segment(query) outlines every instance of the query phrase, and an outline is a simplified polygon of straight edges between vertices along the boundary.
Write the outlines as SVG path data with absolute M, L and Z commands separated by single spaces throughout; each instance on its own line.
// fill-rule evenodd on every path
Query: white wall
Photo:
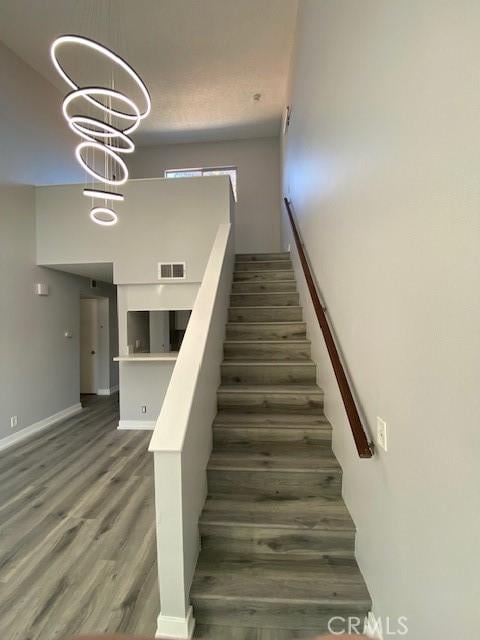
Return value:
M 170 362 L 120 362 L 120 369 L 121 389 L 120 396 L 120 428 L 153 428 L 160 412 L 175 364 L 174 360 Z M 146 406 L 146 412 L 142 413 L 142 406 Z
M 83 174 L 74 157 L 75 137 L 68 127 L 61 114 L 61 104 L 63 97 L 59 91 L 0 42 L 0 84 L 1 88 L 0 111 L 0 139 L 1 143 L 0 166 L 0 183 L 35 184 L 55 184 L 83 180 Z
M 178 180 L 150 179 L 129 181 L 124 190 L 125 201 L 116 206 L 120 221 L 113 227 L 101 227 L 92 223 L 88 216 L 89 204 L 78 185 L 36 188 L 37 260 L 41 265 L 113 262 L 114 280 L 118 285 L 118 330 L 120 355 L 127 355 L 127 311 L 145 310 L 192 309 L 195 298 L 220 224 L 229 223 L 233 216 L 233 203 L 228 178 L 224 176 Z M 122 363 L 120 367 L 121 421 L 134 420 L 144 421 L 153 419 L 140 412 L 140 407 L 146 404 L 150 413 L 160 408 L 167 384 L 163 383 L 157 387 L 144 385 L 144 374 L 139 364 Z M 180 282 L 158 282 L 158 262 L 184 261 L 186 265 L 186 278 Z M 163 363 L 149 363 L 149 367 L 165 367 Z
M 344 495 L 358 528 L 357 556 L 379 616 L 408 616 L 409 640 L 433 640 L 450 637 L 470 637 L 477 624 L 479 560 L 480 416 L 480 123 L 479 40 L 480 4 L 465 0 L 405 2 L 379 0 L 320 2 L 312 0 L 300 4 L 291 100 L 293 114 L 285 152 L 284 189 L 289 192 L 310 257 L 369 425 L 374 429 L 377 415 L 388 421 L 388 453 L 378 449 L 372 461 L 358 460 L 332 372 L 310 308 L 306 312 L 319 370 L 319 381 L 326 391 L 326 411 L 334 426 L 334 448 L 344 470 Z
M 34 189 L 27 187 L 1 187 L 0 192 L 0 283 L 2 293 L 0 319 L 0 439 L 10 436 L 22 429 L 79 403 L 80 383 L 79 336 L 80 295 L 92 295 L 87 279 L 35 266 L 35 234 Z M 95 294 L 108 297 L 111 308 L 109 338 L 117 343 L 116 299 L 114 286 L 99 284 Z M 39 282 L 49 284 L 49 296 L 35 296 L 34 285 Z M 111 364 L 110 386 L 117 384 L 117 367 Z M 17 429 L 10 428 L 10 418 L 14 415 L 18 416 Z M 72 331 L 72 338 L 64 338 L 64 331 Z
M 127 342 L 130 353 L 139 352 L 150 352 L 150 328 L 149 315 L 148 311 L 129 311 L 127 314 Z
M 230 221 L 231 213 L 229 179 L 224 176 L 179 180 L 130 180 L 122 189 L 126 201 L 116 203 L 115 209 L 119 216 L 119 222 L 113 227 L 96 226 L 89 218 L 90 201 L 83 195 L 81 185 L 42 187 L 36 189 L 37 239 L 37 262 L 43 265 L 56 264 L 113 262 L 114 280 L 117 284 L 158 283 L 157 262 L 162 261 L 187 261 L 185 283 L 201 281 L 218 224 Z
M 149 314 L 150 349 L 152 353 L 170 352 L 170 320 L 168 311 L 150 311 Z
M 116 290 L 113 288 L 111 297 L 98 297 L 98 334 L 99 340 L 98 344 L 99 364 L 98 370 L 99 378 L 98 388 L 104 392 L 118 388 L 118 364 L 112 360 L 118 353 L 118 328 L 116 302 Z M 104 285 L 100 283 L 100 289 L 104 289 Z
M 148 426 L 152 428 L 161 408 L 175 363 L 155 362 L 142 363 L 136 362 L 120 362 L 119 372 L 120 376 L 120 427 L 125 428 L 142 428 Z M 164 313 L 176 309 L 192 310 L 198 292 L 199 284 L 187 283 L 175 283 L 156 285 L 118 285 L 119 354 L 127 355 L 128 334 L 127 325 L 127 311 L 153 311 Z M 142 415 L 141 406 L 147 406 L 147 413 Z
M 279 198 L 280 182 L 280 151 L 278 138 L 258 138 L 254 139 L 209 143 L 173 144 L 139 148 L 133 156 L 129 164 L 133 176 L 139 178 L 163 176 L 166 169 L 225 166 L 237 166 L 237 179 L 238 201 L 236 205 L 236 252 L 270 252 L 279 250 L 280 242 L 280 202 Z

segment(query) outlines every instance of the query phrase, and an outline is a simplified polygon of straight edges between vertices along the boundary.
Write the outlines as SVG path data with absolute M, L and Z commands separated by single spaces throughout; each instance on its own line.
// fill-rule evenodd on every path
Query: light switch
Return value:
M 43 296 L 48 296 L 49 294 L 49 288 L 48 284 L 42 283 L 36 283 L 35 286 L 35 291 L 36 295 Z
M 379 417 L 377 417 L 377 444 L 385 451 L 387 451 L 387 425 L 385 421 Z

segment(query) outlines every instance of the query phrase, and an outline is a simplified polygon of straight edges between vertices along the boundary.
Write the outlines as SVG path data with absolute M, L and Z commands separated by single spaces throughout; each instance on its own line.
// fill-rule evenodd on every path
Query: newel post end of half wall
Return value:
M 189 640 L 193 637 L 193 633 L 195 624 L 193 614 L 192 606 L 189 606 L 186 612 L 186 616 L 184 618 L 167 616 L 160 613 L 157 619 L 157 623 L 156 638 L 172 638 L 185 640 Z

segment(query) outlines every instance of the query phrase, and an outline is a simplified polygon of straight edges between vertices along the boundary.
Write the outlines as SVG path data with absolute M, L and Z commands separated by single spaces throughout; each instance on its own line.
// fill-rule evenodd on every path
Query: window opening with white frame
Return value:
M 177 178 L 198 177 L 222 175 L 229 175 L 235 202 L 237 202 L 237 167 L 211 167 L 209 168 L 199 168 L 173 169 L 165 170 L 164 175 L 165 178 Z

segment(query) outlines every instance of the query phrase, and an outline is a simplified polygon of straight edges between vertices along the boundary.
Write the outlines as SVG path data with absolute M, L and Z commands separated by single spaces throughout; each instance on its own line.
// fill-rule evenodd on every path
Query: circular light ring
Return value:
M 83 191 L 83 195 L 87 197 L 91 197 L 95 199 L 99 199 L 117 201 L 124 201 L 124 195 L 119 193 L 102 190 L 92 189 L 85 188 Z
M 114 151 L 102 143 L 86 141 L 79 144 L 76 148 L 75 153 L 78 161 L 85 170 L 95 179 L 110 185 L 120 185 L 125 183 L 128 179 L 128 169 L 126 164 L 122 158 Z M 81 155 L 83 150 L 88 148 L 96 149 L 108 155 L 117 162 L 122 170 L 123 174 L 122 178 L 113 180 L 94 171 L 86 162 Z
M 132 140 L 121 131 L 110 125 L 102 121 L 95 118 L 83 116 L 70 116 L 68 122 L 71 129 L 84 140 L 94 142 L 98 142 L 97 138 L 106 139 L 101 144 L 119 153 L 132 153 L 135 148 Z M 111 138 L 115 139 L 118 138 L 128 146 L 122 147 L 111 144 Z M 97 131 L 82 125 L 89 124 L 96 127 L 101 130 Z
M 71 102 L 79 98 L 84 98 L 88 99 L 92 95 L 100 95 L 108 97 L 112 97 L 128 105 L 134 112 L 134 114 L 121 113 L 117 115 L 117 112 L 99 101 L 95 101 L 97 107 L 107 113 L 130 121 L 133 120 L 133 124 L 122 131 L 125 135 L 134 131 L 140 125 L 140 112 L 138 107 L 130 98 L 119 92 L 111 89 L 99 87 L 86 87 L 81 89 L 77 89 L 67 94 L 62 104 L 62 110 L 65 118 L 69 123 L 72 117 L 68 112 L 68 108 Z M 121 131 L 117 127 L 116 131 Z
M 113 210 L 106 207 L 95 207 L 91 209 L 89 216 L 94 223 L 104 226 L 112 226 L 116 224 L 118 220 L 118 216 Z M 97 217 L 101 214 L 109 216 L 107 220 Z
M 140 120 L 144 118 L 150 113 L 151 107 L 151 100 L 149 92 L 140 77 L 130 65 L 121 57 L 106 47 L 90 39 L 83 36 L 71 35 L 63 35 L 56 39 L 51 46 L 51 57 L 54 65 L 57 71 L 72 89 L 78 89 L 79 87 L 65 71 L 58 61 L 57 56 L 57 50 L 60 46 L 68 44 L 75 44 L 92 49 L 111 60 L 126 72 L 135 83 L 142 93 L 146 103 L 145 109 L 139 116 Z M 94 98 L 87 96 L 87 100 L 95 105 L 102 104 Z M 123 113 L 112 110 L 115 115 L 121 117 Z

